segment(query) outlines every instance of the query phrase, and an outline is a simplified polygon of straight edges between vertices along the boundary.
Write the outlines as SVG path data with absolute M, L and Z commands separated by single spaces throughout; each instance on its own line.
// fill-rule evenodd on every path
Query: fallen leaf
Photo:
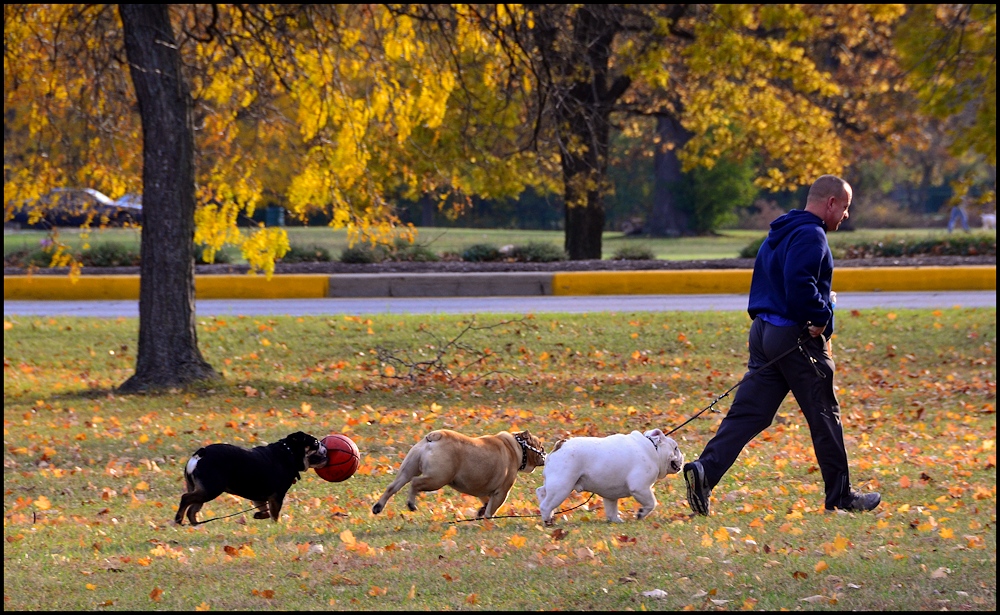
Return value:
M 648 597 L 656 599 L 662 599 L 667 597 L 668 593 L 660 589 L 655 589 L 651 590 L 642 592 L 642 595 Z
M 160 601 L 164 591 L 157 587 L 154 587 L 150 594 L 150 597 L 153 601 L 158 602 Z
M 804 602 L 813 603 L 818 603 L 826 600 L 826 597 L 822 595 L 815 595 L 800 599 L 800 601 Z

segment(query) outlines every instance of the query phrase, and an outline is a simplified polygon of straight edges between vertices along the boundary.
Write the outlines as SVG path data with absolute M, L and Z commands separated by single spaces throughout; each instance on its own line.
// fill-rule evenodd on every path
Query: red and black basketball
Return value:
M 314 468 L 317 474 L 322 478 L 330 482 L 342 482 L 351 477 L 359 467 L 360 459 L 359 449 L 351 439 L 342 434 L 334 434 L 324 437 L 321 441 L 327 450 L 328 464 L 320 468 Z

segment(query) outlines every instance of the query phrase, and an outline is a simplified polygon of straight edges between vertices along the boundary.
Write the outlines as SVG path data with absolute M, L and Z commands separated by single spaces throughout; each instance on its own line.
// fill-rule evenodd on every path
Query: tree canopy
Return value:
M 290 248 L 284 229 L 237 226 L 261 205 L 277 200 L 303 221 L 318 212 L 356 238 L 375 240 L 399 233 L 394 199 L 430 199 L 443 209 L 457 212 L 477 198 L 514 197 L 527 190 L 563 195 L 566 249 L 572 259 L 600 258 L 610 144 L 616 131 L 638 131 L 632 117 L 655 117 L 656 129 L 650 136 L 657 182 L 648 227 L 655 235 L 706 230 L 718 212 L 705 216 L 680 199 L 746 200 L 744 192 L 711 185 L 713 167 L 754 172 L 756 186 L 772 190 L 807 185 L 823 173 L 838 173 L 860 156 L 892 150 L 912 137 L 910 90 L 916 90 L 927 114 L 954 119 L 952 151 L 974 149 L 995 165 L 995 5 L 374 5 L 169 5 L 141 10 L 113 5 L 5 4 L 5 220 L 22 206 L 45 207 L 42 195 L 55 186 L 93 187 L 115 198 L 134 191 L 144 195 L 141 331 L 153 317 L 142 305 L 172 304 L 175 309 L 160 315 L 186 332 L 186 345 L 196 346 L 191 318 L 193 243 L 202 244 L 208 259 L 225 244 L 236 244 L 253 270 L 272 275 L 275 261 Z M 677 190 L 680 173 L 699 169 L 702 190 Z M 65 263 L 68 256 L 57 251 L 52 262 Z M 162 262 L 152 255 L 179 254 Z

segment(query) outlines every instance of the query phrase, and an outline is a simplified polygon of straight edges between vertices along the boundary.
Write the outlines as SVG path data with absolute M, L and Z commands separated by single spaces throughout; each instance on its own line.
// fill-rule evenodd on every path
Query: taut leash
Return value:
M 669 436 L 708 410 L 715 412 L 720 412 L 713 407 L 720 401 L 730 394 L 736 388 L 757 374 L 794 351 L 798 349 L 807 357 L 819 376 L 825 377 L 816 365 L 816 360 L 805 349 L 803 345 L 805 340 L 804 337 L 808 334 L 804 331 L 797 340 L 796 344 L 772 359 L 753 372 L 749 373 L 742 379 L 714 400 L 707 406 L 676 427 L 664 435 Z

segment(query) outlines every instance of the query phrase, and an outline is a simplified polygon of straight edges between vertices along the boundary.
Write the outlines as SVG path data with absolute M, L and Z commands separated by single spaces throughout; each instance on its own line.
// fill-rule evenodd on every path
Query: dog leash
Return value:
M 742 379 L 714 400 L 707 406 L 676 427 L 664 435 L 669 436 L 683 427 L 707 411 L 720 412 L 713 407 L 739 386 L 774 363 L 788 355 L 797 349 L 807 358 L 819 377 L 825 378 L 825 375 L 818 368 L 816 359 L 810 355 L 803 345 L 805 341 L 805 336 L 810 323 L 807 323 L 805 328 L 794 345 L 779 355 L 775 357 L 753 372 L 748 374 Z
M 213 521 L 227 518 L 248 512 L 252 510 L 259 510 L 259 508 L 255 506 L 229 515 L 209 519 L 200 521 L 192 525 L 201 525 Z
M 539 514 L 527 515 L 513 515 L 495 516 L 487 518 L 485 517 L 479 517 L 467 519 L 456 520 L 447 522 L 449 524 L 453 524 L 465 522 L 483 521 L 488 520 L 508 518 L 527 518 L 540 517 L 540 512 Z M 588 503 L 595 495 L 592 491 L 590 495 L 584 502 L 567 509 L 553 512 L 553 517 L 571 511 Z

